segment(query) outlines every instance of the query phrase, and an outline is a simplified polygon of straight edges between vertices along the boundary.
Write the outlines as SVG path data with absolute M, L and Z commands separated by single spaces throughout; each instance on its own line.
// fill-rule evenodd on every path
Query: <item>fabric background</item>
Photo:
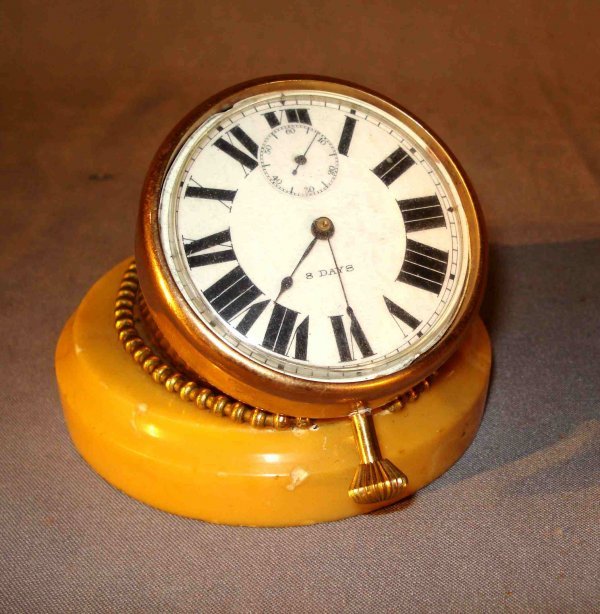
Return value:
M 0 332 L 3 344 L 0 396 L 0 612 L 321 612 L 487 612 L 600 612 L 599 454 L 600 120 L 600 5 L 597 1 L 413 2 L 67 2 L 49 3 L 5 1 L 0 8 L 1 132 Z M 473 180 L 488 220 L 491 243 L 491 273 L 483 314 L 493 339 L 495 364 L 489 399 L 480 433 L 467 453 L 447 474 L 406 502 L 372 515 L 313 527 L 270 530 L 215 526 L 158 512 L 113 489 L 91 470 L 72 447 L 63 420 L 54 377 L 53 352 L 61 328 L 91 284 L 113 264 L 131 253 L 138 194 L 147 165 L 165 133 L 190 108 L 219 89 L 254 77 L 289 72 L 324 74 L 357 82 L 394 98 L 430 124 L 450 146 Z

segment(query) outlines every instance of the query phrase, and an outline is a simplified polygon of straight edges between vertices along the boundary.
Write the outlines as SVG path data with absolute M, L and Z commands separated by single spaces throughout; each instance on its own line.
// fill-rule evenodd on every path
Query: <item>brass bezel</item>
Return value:
M 482 213 L 468 179 L 447 147 L 420 121 L 392 101 L 374 92 L 348 82 L 318 76 L 286 75 L 265 78 L 241 84 L 217 94 L 195 108 L 176 126 L 161 145 L 150 166 L 142 191 L 135 252 L 142 292 L 153 319 L 174 353 L 185 362 L 192 371 L 214 386 L 245 403 L 277 413 L 315 418 L 335 418 L 347 416 L 359 406 L 376 408 L 388 402 L 429 375 L 443 364 L 456 349 L 477 312 L 483 295 L 487 265 L 487 244 Z M 163 182 L 170 165 L 181 145 L 196 128 L 214 114 L 245 98 L 282 89 L 326 90 L 355 98 L 378 107 L 407 124 L 437 156 L 450 177 L 462 204 L 469 228 L 470 254 L 464 297 L 451 325 L 440 341 L 406 368 L 394 373 L 364 382 L 333 383 L 309 381 L 275 371 L 244 356 L 231 347 L 198 319 L 181 294 L 169 270 L 161 248 L 158 225 L 158 208 Z

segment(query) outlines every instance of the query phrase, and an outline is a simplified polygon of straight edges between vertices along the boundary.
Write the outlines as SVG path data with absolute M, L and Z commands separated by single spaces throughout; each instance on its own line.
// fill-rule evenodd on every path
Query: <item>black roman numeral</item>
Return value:
M 448 252 L 437 249 L 416 241 L 409 239 L 407 241 L 405 257 L 400 273 L 397 279 L 401 281 L 436 294 L 439 294 L 442 288 L 448 263 Z
M 239 126 L 235 126 L 225 135 L 231 138 L 230 134 L 246 149 L 247 153 L 235 146 L 231 141 L 221 137 L 215 141 L 214 146 L 215 146 L 241 164 L 245 171 L 251 172 L 258 164 L 257 160 L 258 152 L 258 146 L 254 140 Z
M 402 200 L 397 201 L 402 214 L 407 232 L 413 232 L 441 227 L 445 227 L 446 223 L 441 205 L 436 195 Z
M 341 362 L 345 362 L 354 360 L 354 353 L 347 336 L 342 315 L 330 316 L 337 347 Z M 350 333 L 363 357 L 367 357 L 373 355 L 371 347 L 353 311 L 349 307 L 348 314 L 351 320 Z
M 270 128 L 274 128 L 280 125 L 281 121 L 280 120 L 275 112 L 268 112 L 264 114 L 264 116 Z
M 236 330 L 245 335 L 247 334 L 256 321 L 266 308 L 270 301 L 269 299 L 253 304 L 244 315 L 242 319 L 236 327 Z
M 343 155 L 347 156 L 357 120 L 351 117 L 346 116 L 345 121 L 340 139 L 338 146 L 338 152 Z
M 309 316 L 307 316 L 297 328 L 294 334 L 295 340 L 295 352 L 294 357 L 299 360 L 307 360 L 307 352 L 309 328 Z
M 399 147 L 374 168 L 373 171 L 384 183 L 387 186 L 391 185 L 399 177 L 415 163 L 410 156 L 404 151 L 402 147 Z
M 184 249 L 190 268 L 230 261 L 237 259 L 231 244 L 230 230 L 228 229 L 199 239 L 193 240 L 184 245 Z M 226 249 L 219 250 L 206 253 L 199 253 L 217 246 L 225 247 Z
M 198 186 L 187 186 L 185 193 L 185 197 L 190 197 L 194 198 L 233 202 L 237 192 L 237 190 L 232 190 L 209 188 Z
M 222 277 L 205 291 L 203 294 L 220 316 L 229 321 L 250 305 L 262 293 L 252 282 L 244 272 L 242 268 L 238 265 L 231 271 Z
M 422 322 L 407 312 L 391 300 L 384 296 L 384 300 L 389 312 L 395 317 L 407 325 L 413 330 L 417 328 Z
M 308 330 L 308 324 L 309 320 L 308 315 L 294 331 L 295 324 L 297 319 L 300 314 L 293 310 L 286 308 L 276 302 L 269 320 L 262 344 L 265 348 L 286 356 L 294 337 L 295 339 L 295 359 L 306 360 L 307 354 Z
M 308 109 L 286 109 L 278 114 L 275 112 L 268 112 L 263 115 L 268 123 L 270 128 L 274 128 L 280 125 L 284 113 L 288 123 L 302 123 L 312 125 Z
M 286 120 L 290 123 L 302 123 L 306 124 L 311 125 L 311 120 L 307 109 L 285 109 Z

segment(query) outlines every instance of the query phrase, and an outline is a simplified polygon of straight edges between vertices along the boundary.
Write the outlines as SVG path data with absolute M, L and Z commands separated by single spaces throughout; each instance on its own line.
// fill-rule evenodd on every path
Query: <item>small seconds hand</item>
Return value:
M 318 134 L 317 131 L 304 153 L 296 158 L 297 162 L 297 166 L 296 167 L 292 172 L 293 175 L 296 175 L 298 171 L 299 166 L 306 163 L 306 156 L 311 147 L 315 140 Z

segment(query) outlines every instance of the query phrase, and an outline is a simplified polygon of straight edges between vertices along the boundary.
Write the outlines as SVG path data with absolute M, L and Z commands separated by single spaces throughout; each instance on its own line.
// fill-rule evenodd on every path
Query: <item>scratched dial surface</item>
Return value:
M 251 359 L 275 370 L 309 380 L 360 381 L 399 371 L 438 342 L 450 325 L 463 297 L 469 258 L 468 229 L 460 200 L 443 165 L 409 127 L 380 109 L 350 97 L 327 92 L 292 90 L 253 96 L 208 119 L 181 145 L 163 184 L 159 213 L 161 243 L 172 277 L 197 316 L 224 341 Z

